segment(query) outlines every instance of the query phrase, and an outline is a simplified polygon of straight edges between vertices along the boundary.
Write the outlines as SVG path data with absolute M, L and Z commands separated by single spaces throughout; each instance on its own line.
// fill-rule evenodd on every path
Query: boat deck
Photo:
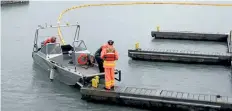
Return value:
M 98 66 L 96 63 L 93 67 L 89 67 L 78 65 L 74 66 L 76 65 L 70 63 L 71 59 L 72 61 L 71 57 L 64 57 L 62 63 L 63 66 L 67 67 L 70 71 L 75 72 L 75 67 L 76 69 L 76 70 L 82 74 L 83 75 L 89 77 L 87 76 L 92 76 L 96 74 L 99 75 L 100 74 L 99 71 Z
M 90 86 L 83 87 L 81 88 L 81 92 L 83 99 L 85 99 L 104 100 L 103 98 L 105 98 L 105 100 L 112 100 L 111 102 L 118 101 L 123 102 L 126 104 L 125 102 L 129 102 L 131 104 L 145 105 L 151 107 L 155 107 L 152 105 L 157 104 L 164 104 L 172 106 L 183 106 L 200 108 L 221 109 L 227 109 L 231 110 L 232 108 L 232 97 L 222 96 L 218 95 L 200 94 L 195 94 L 184 92 L 168 91 L 170 90 L 154 89 L 143 88 L 131 87 L 126 87 L 128 86 L 121 87 L 117 86 L 114 90 L 107 91 L 103 89 L 104 85 L 100 85 L 99 88 L 94 88 Z M 102 99 L 97 99 L 97 97 L 99 97 Z
M 92 76 L 94 74 L 99 74 L 99 70 L 97 65 L 95 65 L 92 67 L 85 68 L 84 66 L 76 65 L 76 70 L 78 71 L 82 74 L 86 76 Z M 75 70 L 75 65 L 73 64 L 68 63 L 72 60 L 70 59 L 64 59 L 63 61 L 63 65 L 69 68 L 71 69 L 69 70 Z

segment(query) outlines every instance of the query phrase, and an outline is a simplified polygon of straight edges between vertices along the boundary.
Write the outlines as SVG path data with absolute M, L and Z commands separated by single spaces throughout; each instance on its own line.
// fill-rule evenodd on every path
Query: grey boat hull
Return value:
M 48 73 L 49 75 L 49 73 L 51 69 L 51 68 L 56 67 L 54 79 L 57 80 L 58 80 L 64 83 L 65 84 L 69 85 L 73 85 L 78 84 L 78 83 L 82 77 L 82 75 L 81 74 L 77 74 L 73 69 L 68 69 L 67 67 L 63 67 L 60 65 L 53 63 L 46 59 L 42 57 L 37 53 L 34 52 L 32 53 L 34 62 L 42 68 L 46 70 Z
M 69 25 L 59 26 L 60 27 L 68 27 L 72 26 L 76 27 L 76 31 L 75 33 L 74 40 L 71 45 L 69 44 L 62 44 L 58 42 L 44 44 L 44 41 L 40 42 L 41 43 L 40 47 L 38 44 L 39 32 L 39 30 L 43 29 L 52 28 L 58 28 L 58 26 L 54 26 L 46 27 L 39 25 L 37 29 L 36 29 L 34 42 L 32 56 L 34 62 L 47 71 L 48 71 L 50 81 L 51 80 L 58 80 L 68 85 L 77 85 L 81 87 L 82 87 L 87 84 L 91 84 L 91 80 L 96 76 L 99 76 L 99 80 L 100 80 L 104 79 L 105 73 L 100 73 L 99 70 L 98 66 L 95 61 L 94 56 L 88 50 L 83 40 L 79 40 L 79 37 L 80 25 L 76 24 L 77 25 Z M 83 65 L 78 62 L 78 59 L 83 55 L 87 57 L 88 58 L 82 58 L 86 60 L 88 61 Z M 121 80 L 121 71 L 117 69 L 115 69 L 115 74 L 119 74 L 119 78 L 114 78 L 117 80 Z

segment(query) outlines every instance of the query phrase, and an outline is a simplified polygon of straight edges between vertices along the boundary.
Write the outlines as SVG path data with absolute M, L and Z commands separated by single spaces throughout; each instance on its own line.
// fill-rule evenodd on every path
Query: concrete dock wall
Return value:
M 128 56 L 133 59 L 137 60 L 141 60 L 158 61 L 176 62 L 193 63 L 212 64 L 231 65 L 231 56 L 230 54 L 212 53 L 187 51 L 169 50 L 150 49 L 145 49 L 139 50 L 129 49 L 128 52 Z
M 228 35 L 224 34 L 216 34 L 200 33 L 196 33 L 180 32 L 166 32 L 152 31 L 151 34 L 151 36 L 157 39 L 172 39 L 187 40 L 195 40 L 210 41 L 215 41 L 226 42 L 227 40 Z

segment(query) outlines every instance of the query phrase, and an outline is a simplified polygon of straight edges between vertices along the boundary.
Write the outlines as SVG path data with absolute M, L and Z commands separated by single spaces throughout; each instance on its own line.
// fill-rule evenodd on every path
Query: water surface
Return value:
M 218 94 L 232 96 L 232 82 L 229 68 L 224 66 L 196 65 L 192 65 L 162 62 L 155 62 L 133 61 L 128 58 L 127 52 L 128 48 L 133 48 L 135 42 L 140 42 L 140 46 L 144 48 L 155 48 L 214 52 L 219 52 L 226 53 L 226 43 L 208 42 L 181 41 L 175 40 L 154 40 L 150 35 L 151 30 L 155 30 L 157 25 L 161 26 L 161 30 L 184 31 L 207 32 L 213 32 L 226 33 L 231 30 L 232 22 L 232 15 L 228 14 L 232 11 L 232 7 L 213 7 L 191 6 L 163 5 L 140 5 L 136 6 L 93 7 L 72 11 L 64 15 L 62 22 L 67 21 L 71 23 L 79 22 L 81 29 L 80 38 L 85 41 L 90 51 L 95 51 L 104 43 L 109 39 L 115 40 L 115 46 L 119 52 L 120 56 L 117 66 L 122 70 L 122 81 L 117 85 L 125 85 L 143 87 L 158 88 L 179 91 L 209 94 Z M 78 89 L 65 85 L 57 81 L 51 83 L 48 77 L 48 73 L 34 64 L 31 55 L 35 30 L 38 25 L 51 24 L 55 24 L 61 11 L 72 6 L 78 5 L 84 2 L 32 2 L 28 5 L 2 7 L 2 26 L 1 49 L 2 69 L 1 67 L 2 77 L 2 110 L 7 111 L 40 111 L 42 110 L 57 111 L 65 110 L 70 111 L 87 111 L 91 110 L 108 111 L 110 110 L 115 111 L 119 110 L 126 111 L 139 109 L 91 103 L 82 100 Z M 66 42 L 72 42 L 73 38 L 73 32 L 64 30 Z M 51 35 L 56 34 L 55 30 Z

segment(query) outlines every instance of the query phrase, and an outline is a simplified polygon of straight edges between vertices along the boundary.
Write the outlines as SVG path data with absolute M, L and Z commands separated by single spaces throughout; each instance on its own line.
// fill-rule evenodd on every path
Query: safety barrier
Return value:
M 137 5 L 152 4 L 166 4 L 181 5 L 192 5 L 207 6 L 232 6 L 232 4 L 215 4 L 203 3 L 199 3 L 183 2 L 124 2 L 120 3 L 111 3 L 95 4 L 86 4 L 78 6 L 74 6 L 65 10 L 59 15 L 58 22 L 57 22 L 59 26 L 62 17 L 65 13 L 71 10 L 78 9 L 78 8 L 82 8 L 94 6 L 109 6 L 124 5 Z M 65 41 L 64 41 L 60 27 L 58 27 L 58 33 L 60 40 L 62 44 L 65 44 Z

